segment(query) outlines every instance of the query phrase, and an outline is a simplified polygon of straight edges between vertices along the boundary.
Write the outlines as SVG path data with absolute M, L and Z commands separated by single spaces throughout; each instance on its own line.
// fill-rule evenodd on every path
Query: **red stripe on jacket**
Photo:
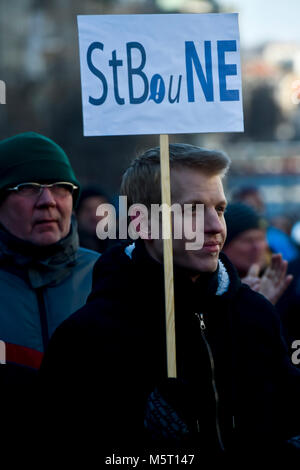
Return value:
M 43 353 L 39 351 L 26 347 L 10 343 L 5 343 L 6 347 L 6 363 L 14 363 L 22 365 L 31 367 L 37 369 L 39 369 L 43 357 Z

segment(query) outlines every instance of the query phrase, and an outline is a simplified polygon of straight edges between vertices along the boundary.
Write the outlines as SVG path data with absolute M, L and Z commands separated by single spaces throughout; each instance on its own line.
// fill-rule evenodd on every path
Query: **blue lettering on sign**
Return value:
M 115 49 L 112 53 L 112 58 L 109 62 L 109 66 L 111 66 L 113 70 L 114 93 L 115 99 L 118 104 L 122 105 L 126 102 L 125 101 L 124 99 L 120 97 L 118 87 L 118 82 L 117 67 L 123 65 L 123 61 L 121 60 L 117 60 L 116 54 L 116 50 Z
M 129 100 L 131 104 L 138 104 L 143 103 L 146 99 L 148 95 L 149 87 L 147 78 L 146 74 L 142 71 L 145 65 L 146 61 L 146 53 L 144 47 L 140 43 L 136 42 L 131 42 L 126 44 L 127 48 L 128 75 L 129 95 Z M 133 75 L 138 75 L 142 80 L 144 84 L 144 93 L 140 97 L 136 98 L 134 97 L 133 88 Z M 132 68 L 132 59 L 131 52 L 134 47 L 139 50 L 141 54 L 141 64 L 136 68 Z
M 194 65 L 196 72 L 204 94 L 206 99 L 209 102 L 214 100 L 213 87 L 212 63 L 211 46 L 211 41 L 205 41 L 204 44 L 205 53 L 205 57 L 206 79 L 194 44 L 192 41 L 186 41 L 185 44 L 186 72 L 187 80 L 187 84 L 188 102 L 195 102 L 194 92 L 193 69 L 193 65 Z
M 94 42 L 90 44 L 90 45 L 87 52 L 87 62 L 88 66 L 92 73 L 98 77 L 102 82 L 103 89 L 103 93 L 101 97 L 97 99 L 93 98 L 94 97 L 89 96 L 89 103 L 93 105 L 100 105 L 104 103 L 106 99 L 108 91 L 108 87 L 107 82 L 103 73 L 94 66 L 92 62 L 92 52 L 96 49 L 103 50 L 104 46 L 102 43 L 98 42 Z
M 181 85 L 182 75 L 179 75 L 178 82 L 178 86 L 176 95 L 173 99 L 171 96 L 173 79 L 173 75 L 171 75 L 170 78 L 169 91 L 168 95 L 168 99 L 171 104 L 175 102 L 179 102 Z
M 150 84 L 150 95 L 149 100 L 153 100 L 156 103 L 161 103 L 163 100 L 165 96 L 165 86 L 163 78 L 159 74 L 155 74 L 152 78 Z
M 115 100 L 118 105 L 125 105 L 125 98 L 120 96 L 119 85 L 119 71 L 127 62 L 128 95 L 130 104 L 143 104 L 147 99 L 159 104 L 166 99 L 172 104 L 180 102 L 181 94 L 182 75 L 165 77 L 156 72 L 149 80 L 145 71 L 147 59 L 146 50 L 140 42 L 126 42 L 126 49 L 127 61 L 117 58 L 117 51 L 113 50 L 108 64 L 112 71 L 113 91 Z M 200 87 L 207 102 L 214 102 L 214 81 L 212 61 L 212 41 L 203 41 L 204 57 L 202 64 L 193 41 L 185 41 L 185 66 L 188 102 L 196 102 L 195 89 L 197 82 Z M 239 101 L 240 95 L 238 90 L 231 90 L 227 89 L 226 77 L 237 75 L 237 65 L 226 63 L 225 58 L 226 52 L 237 52 L 237 45 L 235 40 L 218 40 L 217 47 L 218 66 L 217 70 L 219 82 L 219 93 L 220 101 Z M 93 64 L 92 57 L 94 51 L 104 51 L 104 44 L 100 42 L 92 42 L 88 48 L 87 53 L 87 63 L 89 70 L 101 81 L 101 96 L 96 98 L 89 96 L 89 103 L 95 106 L 101 105 L 106 101 L 108 93 L 108 81 L 103 73 Z M 137 82 L 139 86 L 139 96 L 136 90 Z M 133 56 L 137 64 L 133 65 Z
M 231 75 L 237 75 L 237 68 L 236 64 L 225 64 L 225 52 L 235 52 L 237 49 L 236 45 L 236 41 L 232 40 L 227 40 L 225 41 L 217 41 L 218 59 L 219 82 L 220 96 L 220 101 L 239 101 L 239 90 L 227 90 L 226 85 L 226 76 Z

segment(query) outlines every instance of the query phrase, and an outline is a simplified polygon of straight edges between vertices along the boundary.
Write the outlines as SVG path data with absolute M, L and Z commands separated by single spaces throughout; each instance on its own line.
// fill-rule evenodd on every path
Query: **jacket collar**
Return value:
M 93 286 L 92 291 L 88 299 L 89 302 L 101 297 L 116 297 L 117 293 L 121 296 L 128 295 L 128 292 L 134 292 L 138 295 L 139 290 L 143 291 L 144 287 L 150 289 L 152 288 L 161 290 L 164 282 L 163 275 L 163 268 L 161 264 L 153 259 L 146 251 L 143 241 L 138 240 L 134 243 L 121 242 L 110 248 L 100 257 L 95 266 L 93 274 Z M 183 292 L 190 293 L 192 297 L 205 297 L 209 304 L 213 298 L 222 300 L 232 298 L 240 287 L 240 281 L 237 272 L 225 254 L 221 253 L 218 268 L 214 273 L 203 273 L 196 282 L 192 282 L 186 271 L 176 266 L 174 270 L 175 294 Z
M 22 240 L 12 235 L 0 226 L 0 265 L 6 269 L 27 279 L 33 288 L 43 287 L 49 285 L 55 285 L 68 276 L 71 268 L 76 262 L 76 256 L 79 244 L 77 232 L 77 225 L 74 217 L 72 219 L 70 233 L 64 238 L 56 243 L 47 247 L 40 247 L 28 242 Z
M 219 296 L 223 295 L 229 290 L 230 284 L 230 278 L 225 265 L 229 263 L 228 258 L 222 254 L 218 262 L 218 269 L 213 273 L 204 273 L 200 276 L 198 284 L 204 284 L 206 288 L 211 294 Z M 139 241 L 126 246 L 124 249 L 125 254 L 131 259 L 133 259 L 139 262 L 143 262 L 154 267 L 156 265 L 161 266 L 159 263 L 150 257 L 145 248 L 143 242 Z M 175 266 L 174 269 L 174 273 L 175 277 L 188 277 L 186 270 Z

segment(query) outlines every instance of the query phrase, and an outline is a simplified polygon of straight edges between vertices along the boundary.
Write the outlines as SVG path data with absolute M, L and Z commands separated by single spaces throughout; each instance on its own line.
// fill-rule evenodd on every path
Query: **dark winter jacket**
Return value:
M 203 274 L 193 283 L 185 271 L 175 267 L 175 297 L 176 345 L 178 380 L 185 387 L 184 400 L 176 401 L 170 392 L 172 406 L 187 423 L 189 430 L 187 439 L 172 442 L 177 449 L 191 446 L 199 451 L 216 453 L 241 448 L 251 451 L 274 448 L 291 435 L 299 433 L 299 410 L 295 406 L 300 387 L 300 374 L 292 366 L 280 333 L 280 324 L 272 305 L 263 297 L 241 283 L 233 266 L 223 254 L 217 271 L 211 274 Z M 149 395 L 158 387 L 165 388 L 167 375 L 164 306 L 163 267 L 148 255 L 142 241 L 137 241 L 136 246 L 116 247 L 104 254 L 95 265 L 92 293 L 86 306 L 73 315 L 59 327 L 53 336 L 41 367 L 40 376 L 55 404 L 49 415 L 55 415 L 61 426 L 75 427 L 81 443 L 85 436 L 91 447 L 96 444 L 98 452 L 108 455 L 111 449 L 121 449 L 153 447 L 151 434 L 144 427 L 145 413 L 149 404 Z M 155 448 L 173 444 L 168 437 L 154 444 Z M 94 424 L 98 433 L 92 431 Z
M 283 332 L 288 345 L 293 364 L 300 369 L 300 259 L 299 257 L 289 263 L 288 269 L 288 273 L 293 275 L 293 280 L 287 289 L 283 294 L 276 305 L 278 311 L 283 325 Z

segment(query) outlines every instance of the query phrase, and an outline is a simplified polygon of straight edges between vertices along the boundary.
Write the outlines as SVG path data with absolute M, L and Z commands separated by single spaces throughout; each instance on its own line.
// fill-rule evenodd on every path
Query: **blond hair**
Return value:
M 125 172 L 122 179 L 120 191 L 122 195 L 127 196 L 129 205 L 138 203 L 143 204 L 148 207 L 152 204 L 161 204 L 160 164 L 160 148 L 156 147 L 148 150 L 133 160 L 131 164 Z M 220 151 L 209 150 L 188 144 L 181 144 L 170 144 L 169 148 L 170 164 L 171 169 L 174 168 L 184 167 L 195 168 L 210 176 L 217 175 L 224 176 L 230 165 L 230 159 L 226 154 Z

